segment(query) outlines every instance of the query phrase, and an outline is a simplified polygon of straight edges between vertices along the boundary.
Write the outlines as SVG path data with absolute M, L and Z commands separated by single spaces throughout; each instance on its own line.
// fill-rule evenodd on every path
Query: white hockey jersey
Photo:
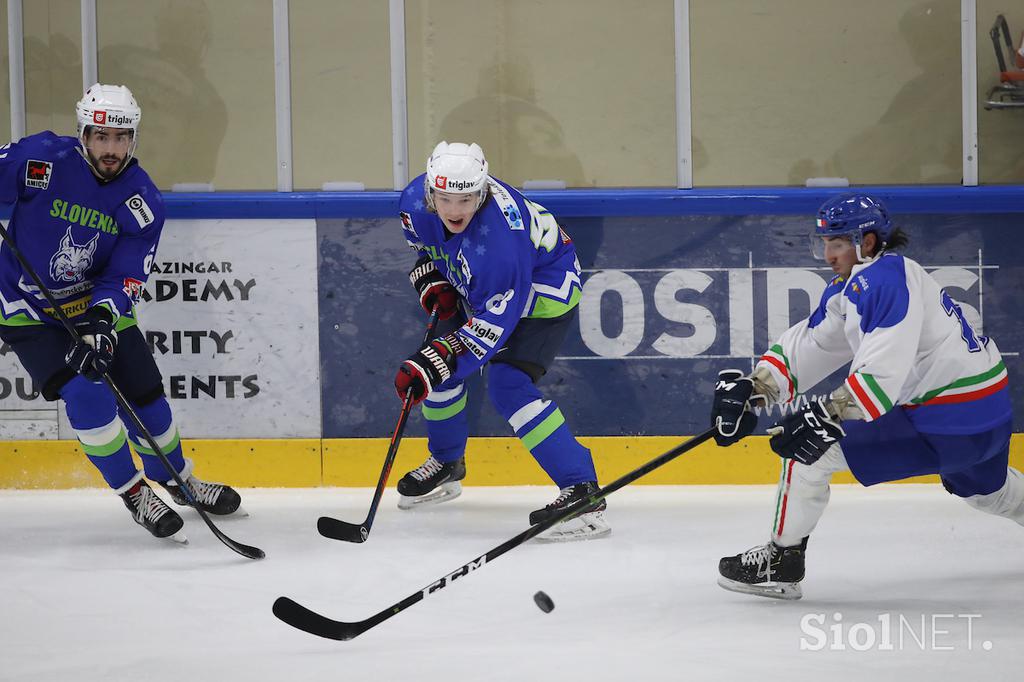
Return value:
M 762 357 L 758 365 L 768 368 L 780 389 L 779 402 L 789 402 L 850 362 L 845 384 L 868 422 L 899 406 L 912 412 L 907 415 L 921 432 L 954 434 L 977 433 L 1012 419 L 1006 369 L 996 344 L 989 338 L 977 335 L 956 303 L 918 263 L 897 253 L 886 253 L 872 261 L 854 266 L 848 281 L 836 274 L 823 292 L 820 304 L 808 319 L 790 328 Z

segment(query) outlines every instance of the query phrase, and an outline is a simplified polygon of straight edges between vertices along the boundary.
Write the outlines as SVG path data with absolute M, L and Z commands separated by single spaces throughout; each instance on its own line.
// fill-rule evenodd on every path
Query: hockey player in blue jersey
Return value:
M 536 385 L 550 366 L 575 316 L 581 293 L 580 269 L 572 242 L 549 212 L 506 184 L 488 175 L 488 165 L 478 144 L 440 142 L 428 159 L 426 173 L 413 180 L 401 195 L 400 215 L 405 237 L 420 256 L 409 276 L 427 312 L 438 306 L 442 322 L 437 336 L 400 365 L 394 384 L 402 399 L 410 389 L 415 403 L 422 402 L 428 433 L 429 459 L 399 480 L 400 507 L 406 509 L 453 499 L 461 493 L 467 437 L 465 378 L 489 364 L 489 395 L 494 406 L 560 490 L 554 502 L 530 514 L 530 524 L 540 524 L 571 505 L 581 503 L 598 485 L 590 451 L 575 439 L 555 402 L 545 398 Z M 611 532 L 603 516 L 606 505 L 603 499 L 596 507 L 551 529 L 544 537 L 555 541 L 599 537 Z
M 83 340 L 76 345 L 5 241 L 0 247 L 0 339 L 13 350 L 46 400 L 64 399 L 68 418 L 87 456 L 138 522 L 155 536 L 184 541 L 182 518 L 162 501 L 135 467 L 129 445 L 141 456 L 145 477 L 162 485 L 177 504 L 187 504 L 187 498 L 128 417 L 120 414 L 113 394 L 100 379 L 106 373 L 115 382 L 191 491 L 194 499 L 210 514 L 229 514 L 239 509 L 240 496 L 229 486 L 202 481 L 193 474 L 191 461 L 183 457 L 179 436 L 155 361 L 136 322 L 134 306 L 138 303 L 154 259 L 165 216 L 161 194 L 134 157 L 141 111 L 127 86 L 91 85 L 77 105 L 78 137 L 65 137 L 46 131 L 0 147 L 0 201 L 14 206 L 8 230 L 11 239 L 75 325 Z
M 826 397 L 810 398 L 802 408 L 769 429 L 771 449 L 783 458 L 771 542 L 721 560 L 719 584 L 728 590 L 784 599 L 800 599 L 807 541 L 829 500 L 829 481 L 835 472 L 848 470 L 865 486 L 926 474 L 938 474 L 947 491 L 979 510 L 1024 524 L 1024 474 L 1007 465 L 1013 417 L 1006 368 L 993 339 L 976 334 L 960 308 L 918 263 L 896 252 L 909 241 L 903 231 L 893 227 L 887 210 L 878 200 L 863 194 L 843 194 L 821 206 L 811 238 L 814 254 L 827 261 L 835 273 L 811 317 L 790 328 L 763 356 L 750 377 L 736 370 L 721 371 L 714 395 L 712 419 L 719 445 L 729 445 L 751 433 L 757 422 L 750 403 L 789 403 L 847 364 L 847 378 Z

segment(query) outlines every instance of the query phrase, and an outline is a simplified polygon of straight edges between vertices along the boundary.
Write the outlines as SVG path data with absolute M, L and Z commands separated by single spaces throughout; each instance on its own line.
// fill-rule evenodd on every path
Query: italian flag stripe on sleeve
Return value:
M 781 373 L 788 383 L 789 401 L 793 400 L 797 394 L 797 384 L 796 379 L 791 372 L 788 359 L 785 355 L 781 346 L 777 344 L 770 347 L 770 349 L 760 358 L 774 367 Z
M 878 418 L 893 407 L 891 400 L 886 395 L 872 375 L 860 372 L 856 372 L 848 377 L 846 383 L 862 411 L 867 417 L 867 422 Z
M 914 406 L 968 402 L 979 399 L 1003 389 L 1008 383 L 1007 371 L 1004 363 L 1000 360 L 997 365 L 985 372 L 974 376 L 962 378 L 942 387 L 929 391 L 923 395 L 914 398 L 910 401 Z

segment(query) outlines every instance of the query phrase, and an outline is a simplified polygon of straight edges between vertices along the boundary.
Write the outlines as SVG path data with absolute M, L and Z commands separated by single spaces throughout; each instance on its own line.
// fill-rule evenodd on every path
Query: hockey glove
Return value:
M 404 401 L 407 390 L 411 390 L 414 405 L 422 401 L 435 388 L 451 377 L 456 368 L 457 356 L 465 347 L 454 333 L 431 341 L 400 365 L 394 382 L 398 397 Z
M 457 311 L 458 299 L 458 293 L 436 268 L 432 260 L 428 256 L 424 256 L 416 262 L 414 269 L 409 274 L 410 281 L 419 294 L 421 305 L 427 313 L 432 313 L 435 303 L 438 307 L 440 320 L 446 320 L 452 317 Z
M 102 305 L 88 308 L 81 321 L 76 323 L 76 329 L 81 337 L 68 352 L 65 359 L 68 366 L 88 380 L 94 382 L 100 381 L 111 365 L 117 344 L 117 334 L 114 328 L 114 320 L 111 311 Z
M 753 381 L 738 370 L 730 369 L 720 371 L 715 389 L 711 414 L 711 423 L 716 429 L 714 439 L 719 446 L 729 446 L 751 434 L 757 425 L 757 417 L 750 409 L 750 402 L 753 389 Z
M 819 397 L 809 401 L 800 411 L 783 419 L 768 430 L 771 435 L 770 448 L 781 457 L 794 459 L 806 465 L 813 464 L 833 445 L 846 435 L 838 419 L 827 410 L 825 398 Z

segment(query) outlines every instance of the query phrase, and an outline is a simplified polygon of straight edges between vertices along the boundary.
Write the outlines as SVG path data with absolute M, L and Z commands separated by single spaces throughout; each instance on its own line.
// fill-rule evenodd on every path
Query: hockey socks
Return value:
M 508 364 L 496 363 L 491 366 L 489 389 L 494 405 L 507 420 L 515 433 L 545 471 L 561 489 L 580 483 L 597 480 L 590 451 L 578 442 L 569 429 L 561 412 L 553 401 L 545 399 L 526 373 Z
M 440 390 L 435 390 L 423 401 L 422 413 L 426 422 L 428 437 L 428 446 L 431 453 L 439 462 L 444 463 L 455 461 L 464 455 L 468 433 L 466 407 L 468 394 L 464 383 L 460 382 L 450 389 L 443 385 Z
M 167 398 L 162 396 L 156 400 L 144 406 L 132 405 L 133 408 L 177 473 L 183 472 L 185 466 L 179 435 Z M 145 473 L 148 479 L 164 483 L 172 477 L 154 452 L 146 438 L 140 433 L 130 418 L 122 413 L 123 422 L 127 425 L 128 435 L 132 445 L 143 461 Z
M 131 456 L 123 425 L 118 418 L 114 396 L 105 385 L 89 381 L 77 374 L 61 389 L 61 396 L 65 402 L 68 418 L 88 459 L 95 465 L 111 488 L 118 489 L 134 478 L 137 470 Z

